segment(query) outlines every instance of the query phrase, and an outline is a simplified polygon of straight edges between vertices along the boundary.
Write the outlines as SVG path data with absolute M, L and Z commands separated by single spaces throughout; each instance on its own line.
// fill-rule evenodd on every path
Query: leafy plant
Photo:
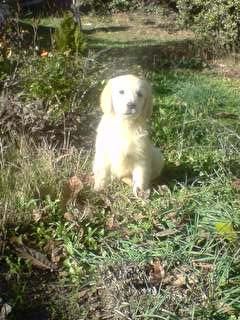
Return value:
M 54 35 L 56 48 L 61 52 L 67 52 L 65 51 L 75 52 L 81 54 L 85 52 L 87 48 L 87 44 L 84 36 L 77 22 L 76 23 L 72 14 L 68 12 L 64 16 L 62 21 L 59 26 L 56 30 Z
M 29 101 L 35 100 L 42 101 L 48 111 L 46 116 L 52 121 L 56 121 L 61 118 L 64 113 L 70 110 L 72 101 L 77 96 L 81 96 L 92 81 L 91 77 L 83 77 L 82 60 L 77 58 L 77 57 L 72 60 L 68 59 L 62 54 L 57 54 L 47 57 L 37 57 L 32 59 L 31 64 L 23 66 L 21 76 L 23 90 L 22 99 Z
M 232 0 L 221 1 L 201 0 L 177 0 L 177 5 L 179 12 L 179 20 L 182 25 L 192 28 L 198 36 L 202 37 L 205 41 L 208 40 L 213 43 L 218 47 L 233 48 L 239 46 L 240 32 L 240 25 L 239 21 L 240 11 L 240 2 Z

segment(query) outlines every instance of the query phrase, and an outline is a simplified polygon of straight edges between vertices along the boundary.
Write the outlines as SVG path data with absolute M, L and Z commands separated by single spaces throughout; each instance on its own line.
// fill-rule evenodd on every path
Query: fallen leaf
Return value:
M 68 179 L 68 180 L 64 185 L 62 193 L 62 197 L 61 202 L 62 202 L 62 206 L 65 207 L 69 201 L 74 201 L 77 197 L 79 193 L 83 188 L 83 184 L 81 180 L 76 176 L 72 176 L 72 177 Z
M 232 181 L 232 185 L 233 187 L 236 191 L 240 191 L 240 179 L 234 179 L 236 180 Z
M 18 236 L 19 237 L 15 236 L 10 237 L 9 242 L 10 240 L 10 242 L 13 246 L 17 245 L 15 246 L 19 246 L 23 245 L 22 235 Z
M 109 231 L 116 230 L 119 226 L 119 225 L 116 219 L 114 214 L 112 215 L 106 219 L 106 223 L 105 224 L 107 230 Z
M 79 192 L 80 191 L 83 189 L 83 184 L 81 180 L 76 176 L 72 176 L 68 181 L 67 184 L 69 191 L 72 192 L 72 197 L 75 197 Z
M 159 259 L 154 261 L 150 262 L 150 270 L 149 274 L 151 283 L 157 284 L 161 282 L 165 276 L 165 272 L 164 267 Z
M 17 244 L 13 245 L 18 255 L 19 256 L 28 261 L 34 266 L 40 269 L 46 270 L 50 270 L 52 271 L 57 269 L 56 265 L 55 265 L 49 261 L 49 260 L 45 255 L 41 253 L 36 250 L 30 248 L 24 245 L 15 245 Z
M 68 212 L 65 212 L 64 215 L 65 220 L 69 221 L 70 222 L 75 222 L 75 219 L 72 213 Z
M 161 238 L 173 235 L 177 233 L 178 231 L 179 230 L 167 229 L 156 233 L 155 236 Z
M 62 257 L 64 257 L 63 250 L 63 246 L 62 248 L 61 243 L 53 240 L 49 240 L 47 244 L 44 247 L 44 252 L 49 253 L 47 254 L 51 255 L 51 262 L 55 264 L 58 264 Z
M 36 222 L 40 221 L 42 218 L 43 212 L 39 210 L 35 209 L 34 209 L 32 213 L 33 220 Z
M 186 285 L 186 276 L 183 274 L 181 273 L 177 275 L 175 279 L 172 283 L 173 285 L 177 287 L 181 287 Z
M 208 271 L 213 271 L 214 269 L 214 265 L 209 263 L 200 262 L 196 261 L 193 261 L 193 263 L 194 267 L 195 267 Z
M 40 55 L 42 57 L 47 57 L 49 54 L 49 52 L 48 52 L 44 50 L 43 50 Z
M 174 211 L 172 211 L 168 213 L 165 215 L 165 218 L 170 220 L 174 223 L 176 224 L 177 222 L 177 213 Z
M 197 275 L 192 274 L 190 275 L 188 275 L 187 279 L 187 283 L 190 285 L 196 285 L 199 281 L 197 277 L 195 276 Z
M 84 289 L 86 290 L 81 290 L 78 294 L 78 298 L 81 299 L 85 297 L 86 299 L 86 295 L 87 297 L 89 293 L 89 289 Z
M 142 213 L 138 213 L 133 215 L 133 219 L 137 222 L 142 221 L 146 216 L 145 217 Z

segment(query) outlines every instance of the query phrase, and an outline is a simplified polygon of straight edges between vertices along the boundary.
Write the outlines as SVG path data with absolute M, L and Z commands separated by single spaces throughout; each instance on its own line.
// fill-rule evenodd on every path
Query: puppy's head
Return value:
M 145 80 L 140 79 L 132 75 L 124 75 L 112 79 L 108 81 L 102 92 L 100 101 L 100 105 L 102 109 L 104 114 L 112 114 L 119 117 L 126 118 L 137 118 L 141 117 L 145 119 L 151 116 L 152 110 L 152 97 L 151 88 L 148 82 Z

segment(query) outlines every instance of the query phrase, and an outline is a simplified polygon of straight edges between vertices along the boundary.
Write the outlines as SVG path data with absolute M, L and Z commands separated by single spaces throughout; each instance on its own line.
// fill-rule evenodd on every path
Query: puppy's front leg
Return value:
M 133 180 L 133 191 L 134 195 L 138 197 L 138 192 L 145 191 L 149 188 L 150 182 L 150 175 L 151 170 L 150 166 L 146 163 L 141 163 L 143 164 L 139 164 L 134 167 L 132 176 Z
M 105 187 L 108 183 L 110 179 L 110 165 L 106 158 L 105 157 L 103 150 L 97 150 L 94 161 L 93 165 L 94 179 L 94 189 L 95 191 L 99 191 L 105 188 Z

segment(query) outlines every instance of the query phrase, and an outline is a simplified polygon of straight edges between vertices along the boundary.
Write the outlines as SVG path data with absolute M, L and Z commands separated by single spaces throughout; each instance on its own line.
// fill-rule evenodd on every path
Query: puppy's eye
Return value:
M 119 92 L 120 94 L 124 94 L 124 90 L 120 90 Z
M 143 97 L 143 95 L 141 91 L 137 91 L 137 95 L 139 98 Z

